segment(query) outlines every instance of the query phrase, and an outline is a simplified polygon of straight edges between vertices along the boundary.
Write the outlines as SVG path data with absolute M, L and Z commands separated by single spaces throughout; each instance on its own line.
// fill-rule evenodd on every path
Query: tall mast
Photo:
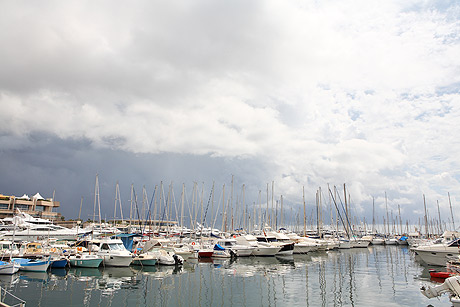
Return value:
M 304 185 L 303 187 L 303 227 L 304 225 L 303 230 L 303 235 L 305 238 L 306 234 L 306 209 L 305 196 Z
M 261 190 L 259 190 L 258 202 L 259 206 L 259 229 L 261 232 L 262 228 L 262 213 L 261 196 Z
M 283 208 L 283 197 L 281 194 L 280 207 L 280 216 L 281 214 L 280 221 L 280 225 L 281 227 L 285 227 L 284 223 Z
M 344 182 L 344 197 L 345 207 L 345 211 L 347 222 L 346 224 L 347 232 L 350 233 L 350 227 L 348 211 L 347 197 L 346 190 L 346 186 Z
M 212 194 L 211 209 L 211 218 L 213 217 L 213 213 L 214 201 L 215 183 L 213 180 L 212 190 Z M 211 224 L 210 222 L 211 229 L 211 233 L 212 233 L 213 223 Z
M 274 211 L 274 181 L 272 181 L 272 194 L 271 192 L 272 200 L 272 211 L 271 209 L 272 214 L 272 228 L 276 228 L 275 224 L 276 222 L 273 218 L 275 216 Z
M 245 203 L 245 184 L 243 184 L 242 189 L 243 189 L 242 194 L 242 204 L 244 212 L 243 215 L 243 227 L 244 231 L 247 231 L 246 218 L 247 209 Z
M 454 216 L 453 214 L 451 201 L 450 197 L 450 193 L 448 191 L 448 196 L 450 208 L 452 221 L 453 229 L 454 232 L 456 228 L 455 227 Z
M 267 221 L 269 226 L 270 224 L 269 207 L 269 183 L 267 183 L 267 204 L 265 220 L 265 224 L 267 224 Z
M 390 224 L 388 212 L 387 201 L 387 195 L 385 190 L 385 203 L 386 213 L 387 219 L 386 217 L 387 230 L 384 231 L 389 234 L 390 230 Z M 385 226 L 384 224 L 384 228 L 385 230 Z
M 230 204 L 231 212 L 230 210 L 231 216 L 231 230 L 232 232 L 234 228 L 233 221 L 233 189 L 234 179 L 234 175 L 232 175 L 231 185 L 231 189 Z
M 80 220 L 81 216 L 81 212 L 83 200 L 83 195 L 81 198 L 80 210 L 79 211 L 78 220 Z
M 95 220 L 96 203 L 98 206 L 99 219 L 99 223 L 101 226 L 101 221 L 100 204 L 99 189 L 98 174 L 96 174 L 95 192 L 94 204 L 93 215 L 93 224 Z
M 223 192 L 222 203 L 223 207 L 222 216 L 222 231 L 226 232 L 226 216 L 225 199 L 225 184 L 223 184 Z
M 423 194 L 424 207 L 425 213 L 425 232 L 427 237 L 429 237 L 428 221 L 427 212 L 426 206 L 425 195 Z
M 373 225 L 372 228 L 372 232 L 373 234 L 377 233 L 375 231 L 375 207 L 374 196 L 373 199 L 373 223 L 372 221 Z
M 185 188 L 185 184 L 183 183 L 182 193 L 181 198 L 181 214 L 180 221 L 181 233 L 183 233 L 183 222 L 184 208 Z
M 443 231 L 442 230 L 442 224 L 440 212 L 439 201 L 437 200 L 438 213 L 439 223 L 439 234 L 441 235 Z

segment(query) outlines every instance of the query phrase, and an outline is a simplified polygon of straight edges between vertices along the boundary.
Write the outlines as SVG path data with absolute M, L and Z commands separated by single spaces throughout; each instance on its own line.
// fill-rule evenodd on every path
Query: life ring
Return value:
M 57 251 L 57 249 L 55 248 L 51 248 L 51 250 L 49 250 L 53 253 L 56 253 Z
M 236 238 L 238 236 L 234 235 L 233 234 L 233 238 Z
M 195 242 L 190 243 L 193 245 L 195 245 Z
M 77 246 L 77 251 L 80 252 L 84 251 L 83 250 L 83 247 L 79 246 L 78 248 Z

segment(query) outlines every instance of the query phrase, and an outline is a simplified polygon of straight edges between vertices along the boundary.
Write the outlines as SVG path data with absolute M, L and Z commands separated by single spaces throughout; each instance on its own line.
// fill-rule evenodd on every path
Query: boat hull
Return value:
M 91 268 L 95 268 L 99 267 L 103 260 L 99 258 L 100 259 L 71 259 L 69 260 L 71 267 L 78 267 Z
M 157 264 L 158 260 L 159 259 L 137 259 L 135 258 L 132 262 L 133 265 L 149 266 L 153 266 Z
M 132 256 L 128 255 L 104 255 L 103 258 L 103 265 L 106 266 L 125 267 L 129 266 L 133 260 Z
M 14 274 L 20 269 L 20 265 L 13 263 L 2 263 L 4 264 L 0 264 L 0 274 L 3 275 L 10 275 Z
M 65 268 L 67 266 L 68 262 L 68 260 L 66 259 L 62 259 L 60 260 L 56 260 L 52 261 L 51 266 L 51 268 Z
M 278 247 L 271 247 L 257 246 L 253 251 L 253 255 L 256 256 L 265 256 L 263 257 L 271 256 L 275 256 L 278 252 L 281 249 Z

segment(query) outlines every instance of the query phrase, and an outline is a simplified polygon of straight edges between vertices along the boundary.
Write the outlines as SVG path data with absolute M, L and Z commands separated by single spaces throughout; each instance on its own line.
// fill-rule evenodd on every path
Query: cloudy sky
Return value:
M 304 185 L 308 205 L 314 205 L 316 188 L 347 184 L 356 215 L 371 219 L 373 196 L 379 217 L 384 215 L 384 199 L 387 192 L 389 210 L 396 212 L 399 204 L 404 217 L 416 223 L 423 213 L 423 194 L 432 217 L 437 215 L 437 200 L 444 220 L 449 218 L 448 191 L 455 210 L 460 206 L 460 30 L 460 4 L 454 1 L 199 1 L 39 1 L 0 1 L 0 156 L 0 193 L 14 195 L 41 193 L 45 197 L 52 197 L 54 189 L 61 204 L 59 211 L 67 218 L 77 218 L 81 196 L 84 200 L 82 219 L 92 216 L 96 172 L 99 178 L 103 218 L 113 216 L 116 181 L 120 182 L 121 199 L 127 215 L 132 183 L 140 199 L 144 184 L 150 198 L 155 186 L 163 182 L 166 193 L 171 182 L 178 202 L 184 182 L 188 200 L 192 197 L 194 182 L 203 190 L 206 203 L 214 180 L 216 187 L 216 200 L 222 197 L 224 183 L 229 198 L 231 179 L 234 174 L 234 201 L 242 199 L 242 185 L 245 184 L 245 203 L 252 207 L 262 190 L 261 203 L 267 202 L 267 183 L 274 184 L 274 196 L 295 214 L 302 201 L 302 189 Z

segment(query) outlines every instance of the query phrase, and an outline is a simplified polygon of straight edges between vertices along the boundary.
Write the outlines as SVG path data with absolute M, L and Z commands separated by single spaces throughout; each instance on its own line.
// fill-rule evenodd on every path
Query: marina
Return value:
M 448 297 L 444 296 L 434 302 L 420 294 L 420 283 L 430 283 L 429 267 L 418 262 L 408 248 L 403 246 L 371 246 L 364 249 L 349 249 L 309 253 L 287 257 L 244 257 L 232 259 L 190 259 L 182 265 L 174 266 L 146 266 L 52 269 L 47 272 L 23 272 L 10 276 L 0 276 L 1 286 L 27 302 L 27 306 L 228 306 L 285 306 L 289 304 L 296 306 L 369 306 L 377 304 L 383 306 L 451 306 Z

